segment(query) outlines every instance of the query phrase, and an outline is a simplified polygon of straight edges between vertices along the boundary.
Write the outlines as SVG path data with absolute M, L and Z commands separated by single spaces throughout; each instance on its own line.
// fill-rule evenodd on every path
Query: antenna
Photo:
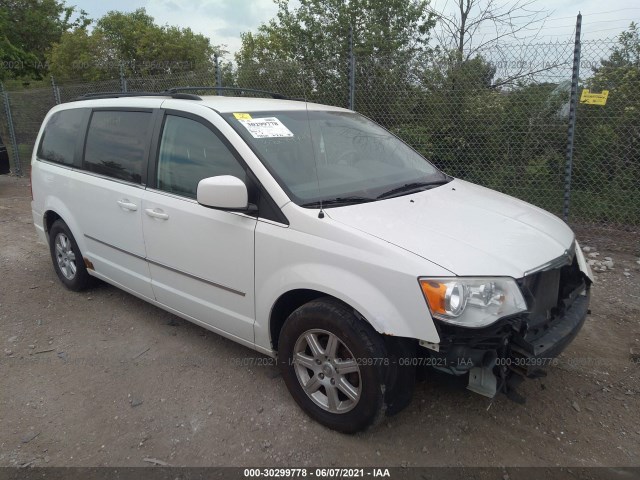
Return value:
M 306 117 L 307 115 L 307 122 L 309 133 L 314 163 L 318 191 L 320 194 L 320 186 L 318 168 L 318 162 L 316 157 L 312 131 L 311 127 L 308 107 L 308 103 L 306 91 L 306 84 L 304 80 L 304 68 L 303 66 L 302 78 L 301 78 L 303 89 Z M 318 218 L 322 219 L 326 216 L 323 211 L 322 197 L 320 197 L 320 210 L 318 214 Z

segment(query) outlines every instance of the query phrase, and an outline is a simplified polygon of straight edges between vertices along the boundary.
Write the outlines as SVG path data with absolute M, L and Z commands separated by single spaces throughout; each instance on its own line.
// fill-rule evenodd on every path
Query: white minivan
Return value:
M 40 238 L 49 244 L 54 269 L 65 287 L 81 291 L 96 277 L 179 316 L 272 357 L 298 405 L 323 425 L 344 432 L 357 432 L 408 405 L 417 374 L 425 366 L 464 378 L 470 390 L 491 398 L 501 391 L 519 400 L 515 385 L 523 378 L 539 375 L 577 334 L 587 316 L 592 275 L 571 229 L 554 215 L 512 197 L 446 175 L 388 131 L 363 116 L 345 109 L 285 99 L 230 96 L 199 96 L 174 89 L 161 94 L 139 93 L 91 95 L 53 108 L 44 119 L 32 158 L 33 221 Z

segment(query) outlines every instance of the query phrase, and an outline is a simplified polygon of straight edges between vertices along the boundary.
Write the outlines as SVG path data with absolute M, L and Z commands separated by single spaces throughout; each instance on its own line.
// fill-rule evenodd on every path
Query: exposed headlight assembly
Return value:
M 526 303 L 514 279 L 507 277 L 439 277 L 437 278 L 420 278 L 419 282 L 431 312 L 432 316 L 450 324 L 473 328 L 483 327 L 493 323 L 502 317 L 527 310 Z

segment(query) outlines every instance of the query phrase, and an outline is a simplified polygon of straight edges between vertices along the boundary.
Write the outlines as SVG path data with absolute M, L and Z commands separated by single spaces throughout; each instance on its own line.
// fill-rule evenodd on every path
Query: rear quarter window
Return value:
M 45 127 L 37 153 L 37 157 L 40 159 L 67 165 L 75 165 L 75 154 L 77 142 L 80 137 L 86 111 L 85 109 L 71 109 L 57 112 L 51 116 Z

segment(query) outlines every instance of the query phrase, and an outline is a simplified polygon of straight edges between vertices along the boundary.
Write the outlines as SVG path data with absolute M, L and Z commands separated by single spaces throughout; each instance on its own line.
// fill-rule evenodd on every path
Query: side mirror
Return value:
M 236 177 L 227 175 L 204 178 L 198 183 L 197 190 L 197 199 L 198 203 L 204 206 L 217 209 L 244 211 L 253 211 L 256 206 L 248 204 L 248 195 L 246 186 L 243 181 Z

